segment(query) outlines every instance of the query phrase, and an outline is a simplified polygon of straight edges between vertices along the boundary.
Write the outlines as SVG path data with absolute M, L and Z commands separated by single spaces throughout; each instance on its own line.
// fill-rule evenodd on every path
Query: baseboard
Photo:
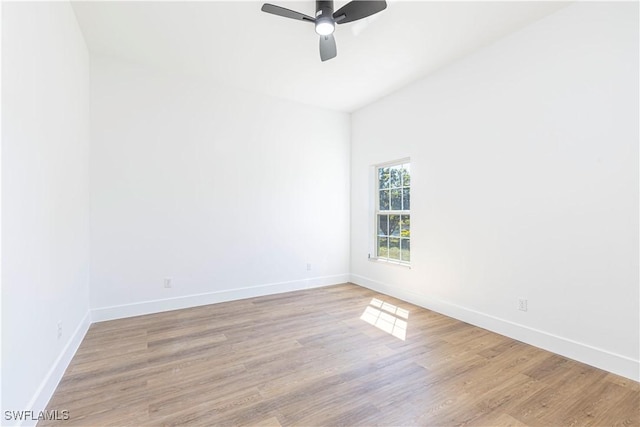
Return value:
M 67 343 L 40 385 L 36 391 L 33 397 L 27 406 L 33 415 L 22 421 L 18 426 L 35 426 L 38 421 L 30 418 L 37 418 L 39 413 L 45 410 L 62 377 L 85 336 L 91 324 L 91 320 L 90 311 L 87 312 L 71 336 Z
M 349 273 L 329 276 L 317 277 L 306 279 L 225 290 L 158 300 L 150 300 L 137 303 L 91 309 L 91 318 L 93 322 L 98 322 L 136 316 L 199 306 L 237 300 L 281 293 L 299 290 L 321 287 L 348 282 L 350 278 Z
M 553 334 L 503 319 L 421 294 L 400 289 L 397 287 L 382 283 L 363 276 L 351 274 L 351 282 L 378 292 L 392 296 L 445 315 L 529 344 L 636 381 L 640 381 L 640 361 Z

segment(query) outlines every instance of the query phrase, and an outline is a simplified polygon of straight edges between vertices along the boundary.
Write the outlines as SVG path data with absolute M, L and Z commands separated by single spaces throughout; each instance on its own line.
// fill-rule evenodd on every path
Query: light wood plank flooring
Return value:
M 48 410 L 69 410 L 70 419 L 63 422 L 42 422 L 38 425 L 138 425 L 373 426 L 443 426 L 466 425 L 489 426 L 625 426 L 638 425 L 640 387 L 637 383 L 352 284 L 346 284 L 93 324 L 50 401 Z

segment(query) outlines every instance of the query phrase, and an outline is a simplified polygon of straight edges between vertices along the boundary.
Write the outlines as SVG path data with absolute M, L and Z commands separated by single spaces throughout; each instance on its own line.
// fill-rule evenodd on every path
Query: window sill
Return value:
M 371 262 L 372 262 L 389 265 L 407 269 L 411 269 L 411 264 L 399 262 L 391 260 L 379 258 L 371 257 L 367 259 Z

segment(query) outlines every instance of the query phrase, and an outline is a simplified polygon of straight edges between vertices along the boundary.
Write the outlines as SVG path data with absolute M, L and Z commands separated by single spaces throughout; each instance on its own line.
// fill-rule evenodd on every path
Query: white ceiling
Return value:
M 312 24 L 267 14 L 260 11 L 261 2 L 247 1 L 177 2 L 126 2 L 120 1 L 74 2 L 73 7 L 91 53 L 116 57 L 153 67 L 213 78 L 222 84 L 334 110 L 350 112 L 370 103 L 451 62 L 566 5 L 562 2 L 510 2 L 404 1 L 392 0 L 385 11 L 364 20 L 338 26 L 335 33 L 338 50 L 338 57 L 324 63 L 319 60 L 318 39 Z M 268 1 L 313 16 L 315 1 Z M 335 1 L 335 8 L 342 6 L 347 1 Z

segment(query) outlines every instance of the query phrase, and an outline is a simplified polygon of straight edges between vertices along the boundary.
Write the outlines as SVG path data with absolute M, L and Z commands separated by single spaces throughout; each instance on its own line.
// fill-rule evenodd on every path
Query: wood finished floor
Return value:
M 38 426 L 61 425 L 173 425 L 338 426 L 342 425 L 425 426 L 475 425 L 480 426 L 625 426 L 638 425 L 640 384 L 355 285 L 346 284 L 93 324 L 49 403 L 48 410 L 69 410 L 70 420 L 59 422 L 40 422 Z M 399 308 L 380 307 L 381 301 Z

